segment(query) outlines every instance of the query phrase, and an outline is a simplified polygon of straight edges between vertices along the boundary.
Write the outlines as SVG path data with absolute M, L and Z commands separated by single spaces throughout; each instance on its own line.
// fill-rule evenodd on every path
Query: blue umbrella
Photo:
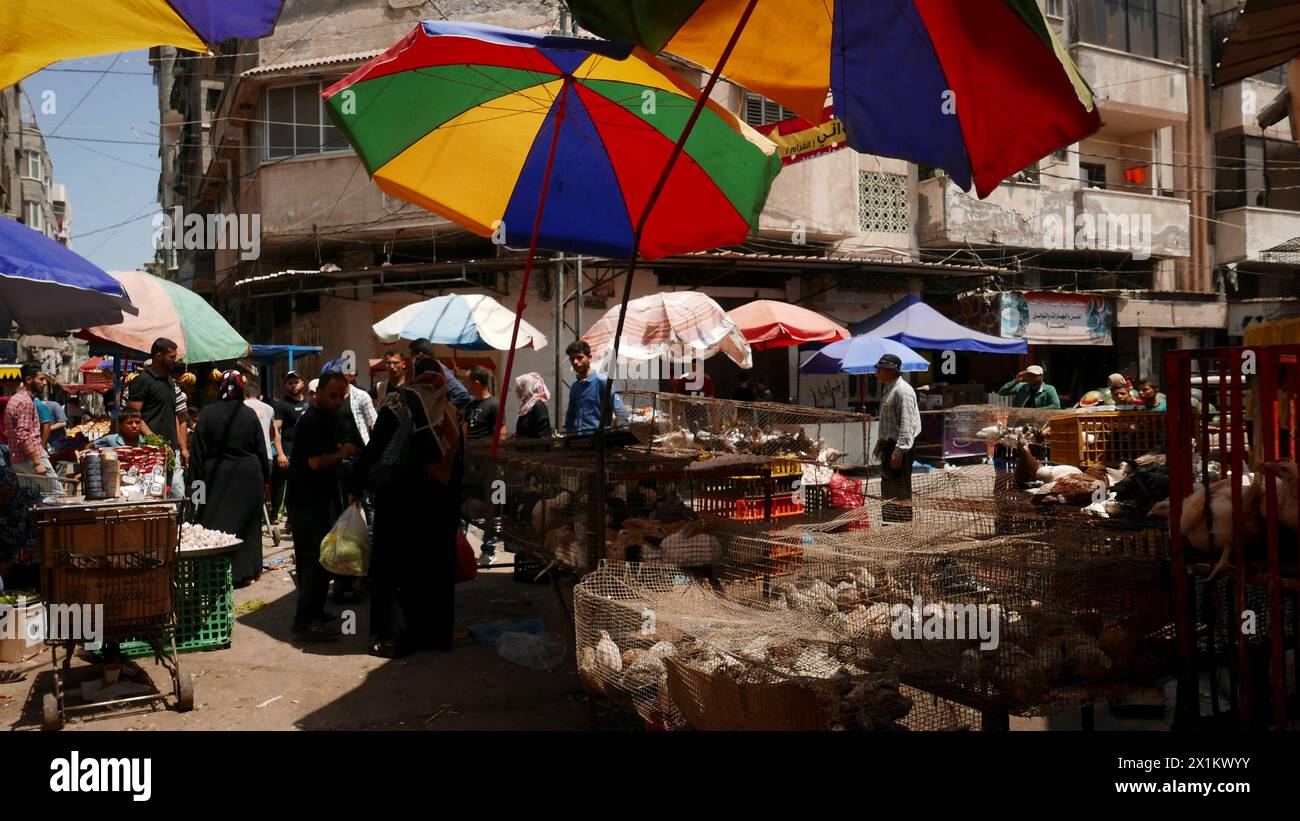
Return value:
M 902 359 L 902 371 L 926 371 L 931 366 L 922 356 L 903 344 L 887 338 L 867 336 L 858 336 L 829 344 L 808 359 L 800 368 L 801 372 L 813 374 L 834 374 L 842 372 L 852 374 L 874 373 L 876 364 L 884 354 L 893 354 Z
M 9 218 L 0 218 L 0 328 L 7 328 L 16 321 L 23 333 L 54 333 L 93 326 L 119 324 L 124 321 L 123 312 L 137 314 L 121 283 L 82 257 L 42 234 Z

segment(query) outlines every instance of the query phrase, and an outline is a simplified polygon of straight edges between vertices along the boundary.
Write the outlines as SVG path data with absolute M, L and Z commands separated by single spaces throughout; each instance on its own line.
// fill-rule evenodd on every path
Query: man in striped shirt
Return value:
M 14 469 L 20 476 L 20 482 L 45 494 L 58 494 L 63 486 L 55 477 L 55 472 L 42 441 L 40 418 L 36 403 L 40 401 L 34 394 L 40 374 L 40 366 L 34 363 L 28 363 L 21 366 L 22 387 L 8 402 L 4 410 L 6 430 Z
M 884 354 L 876 365 L 878 378 L 884 387 L 879 410 L 879 439 L 874 452 L 880 458 L 882 475 L 881 492 L 882 499 L 903 501 L 909 504 L 884 504 L 882 512 L 883 522 L 909 522 L 913 519 L 910 504 L 912 496 L 912 473 L 916 441 L 921 429 L 921 423 L 915 390 L 901 376 L 902 359 L 892 354 Z

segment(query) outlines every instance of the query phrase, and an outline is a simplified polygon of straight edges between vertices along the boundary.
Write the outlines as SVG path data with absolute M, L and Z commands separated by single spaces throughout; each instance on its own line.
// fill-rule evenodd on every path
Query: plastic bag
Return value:
M 365 515 L 362 506 L 358 503 L 349 506 L 338 519 L 331 530 L 322 541 L 320 547 L 320 564 L 331 573 L 344 576 L 367 576 L 371 552 Z
M 833 508 L 856 508 L 861 507 L 866 503 L 861 483 L 837 473 L 830 480 L 829 485 L 831 504 Z
M 497 642 L 499 655 L 506 660 L 537 671 L 547 671 L 562 663 L 567 653 L 567 646 L 565 641 L 549 633 L 538 634 L 515 632 L 506 632 L 501 634 Z

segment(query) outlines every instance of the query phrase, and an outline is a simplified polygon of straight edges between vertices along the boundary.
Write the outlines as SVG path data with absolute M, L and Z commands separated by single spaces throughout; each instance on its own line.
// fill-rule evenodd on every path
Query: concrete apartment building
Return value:
M 60 236 L 61 223 L 55 212 L 53 193 L 65 197 L 62 202 L 66 216 L 66 195 L 61 188 L 54 186 L 52 164 L 44 139 L 33 117 L 24 116 L 24 96 L 20 83 L 0 90 L 0 213 L 13 218 L 51 237 Z
M 759 232 L 741 247 L 659 261 L 639 269 L 633 295 L 675 288 L 703 289 L 728 308 L 755 298 L 789 299 L 851 324 L 911 292 L 960 315 L 959 295 L 979 290 L 1086 292 L 1104 299 L 1114 317 L 1113 345 L 1105 349 L 1042 342 L 1030 353 L 1063 383 L 1076 371 L 1079 389 L 1116 368 L 1135 375 L 1158 372 L 1164 349 L 1226 341 L 1231 302 L 1266 298 L 1248 310 L 1284 311 L 1283 288 L 1290 270 L 1273 251 L 1300 233 L 1300 202 L 1283 185 L 1296 146 L 1287 121 L 1261 128 L 1254 116 L 1283 91 L 1274 75 L 1211 91 L 1214 44 L 1230 30 L 1235 3 L 1177 0 L 1042 0 L 1050 22 L 1095 89 L 1105 127 L 1090 139 L 1048 156 L 982 201 L 957 189 L 940 171 L 844 150 L 788 167 L 775 183 Z M 451 290 L 489 292 L 513 308 L 523 259 L 414 206 L 390 199 L 376 188 L 323 111 L 318 92 L 391 46 L 421 18 L 437 14 L 419 0 L 290 0 L 273 37 L 227 45 L 215 58 L 155 49 L 162 129 L 159 198 L 165 209 L 259 217 L 262 255 L 250 261 L 236 248 L 178 251 L 167 261 L 178 280 L 210 296 L 252 342 L 323 345 L 330 356 L 352 347 L 360 360 L 383 353 L 368 326 L 407 303 Z M 551 260 L 535 272 L 525 317 L 560 344 L 517 357 L 515 369 L 568 379 L 557 352 L 617 300 L 614 285 L 622 267 L 598 260 Z M 437 10 L 451 18 L 546 32 L 568 27 L 562 5 L 545 0 L 440 0 Z M 780 107 L 724 82 L 714 97 L 755 126 L 789 116 Z M 778 395 L 795 395 L 794 353 L 765 354 L 759 363 Z M 967 380 L 997 386 L 1019 363 L 972 356 L 962 361 Z M 563 327 L 556 327 L 556 294 L 565 304 Z M 679 64 L 685 76 L 702 83 L 700 72 Z

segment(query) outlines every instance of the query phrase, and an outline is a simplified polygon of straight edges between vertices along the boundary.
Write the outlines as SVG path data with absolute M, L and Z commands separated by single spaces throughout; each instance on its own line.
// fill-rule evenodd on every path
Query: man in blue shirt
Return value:
M 606 380 L 603 376 L 591 370 L 590 345 L 582 340 L 578 340 L 567 346 L 566 353 L 577 378 L 571 385 L 565 420 L 565 431 L 572 433 L 594 433 L 600 426 L 602 398 Z M 626 420 L 626 413 L 618 395 L 616 391 L 612 395 L 613 417 L 616 425 Z

